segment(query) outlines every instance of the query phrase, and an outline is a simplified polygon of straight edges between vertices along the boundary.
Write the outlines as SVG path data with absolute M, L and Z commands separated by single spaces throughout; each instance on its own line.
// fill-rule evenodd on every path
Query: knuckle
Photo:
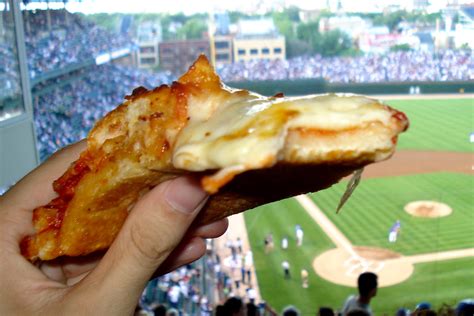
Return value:
M 166 256 L 171 252 L 172 246 L 167 243 L 163 238 L 159 238 L 160 234 L 153 233 L 153 227 L 143 227 L 145 226 L 149 226 L 149 224 L 144 224 L 137 222 L 131 227 L 130 233 L 130 237 L 131 245 L 135 252 L 137 257 L 138 261 L 144 263 L 148 262 L 152 264 L 158 262 L 163 261 Z

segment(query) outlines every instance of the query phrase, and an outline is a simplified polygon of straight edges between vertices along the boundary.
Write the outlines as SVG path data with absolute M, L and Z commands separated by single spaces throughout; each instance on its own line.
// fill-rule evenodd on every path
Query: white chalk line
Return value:
M 356 253 L 351 242 L 321 210 L 315 203 L 315 202 L 306 195 L 300 195 L 295 198 L 298 202 L 321 228 L 337 247 L 346 250 L 350 256 L 344 263 L 345 266 L 354 266 L 353 261 L 356 261 L 356 266 L 359 264 L 365 267 L 369 261 Z M 419 263 L 431 262 L 456 259 L 468 257 L 474 257 L 474 248 L 466 248 L 468 249 L 463 249 L 431 253 L 408 256 L 402 256 L 398 258 L 392 258 L 381 261 L 382 266 L 376 269 L 380 272 L 387 261 L 404 261 L 414 264 Z

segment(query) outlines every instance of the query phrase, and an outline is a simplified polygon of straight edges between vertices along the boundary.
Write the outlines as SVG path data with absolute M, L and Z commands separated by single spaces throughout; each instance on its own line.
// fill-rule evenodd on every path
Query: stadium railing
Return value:
M 95 59 L 91 58 L 84 61 L 76 63 L 57 69 L 43 73 L 37 76 L 30 80 L 31 84 L 32 87 L 47 80 L 51 79 L 79 70 L 90 66 L 95 65 Z

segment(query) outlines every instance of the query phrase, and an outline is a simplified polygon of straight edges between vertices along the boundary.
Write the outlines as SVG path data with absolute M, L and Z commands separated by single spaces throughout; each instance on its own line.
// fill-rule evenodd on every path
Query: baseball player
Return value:
M 389 231 L 389 234 L 388 239 L 390 243 L 395 243 L 397 239 L 397 237 L 401 229 L 401 225 L 400 220 L 397 220 L 392 226 Z
M 300 225 L 296 225 L 295 230 L 296 232 L 297 246 L 302 246 L 304 234 L 302 227 Z

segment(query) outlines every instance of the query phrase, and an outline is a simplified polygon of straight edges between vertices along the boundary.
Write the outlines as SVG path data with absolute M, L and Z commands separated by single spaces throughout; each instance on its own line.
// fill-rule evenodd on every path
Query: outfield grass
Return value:
M 329 189 L 310 195 L 313 200 L 354 245 L 382 247 L 408 255 L 474 247 L 474 177 L 469 175 L 448 173 L 435 173 L 431 174 L 419 174 L 407 176 L 367 179 L 362 181 L 339 215 L 334 212 L 339 199 L 346 187 L 346 183 L 341 183 Z M 433 200 L 446 203 L 453 208 L 453 213 L 447 217 L 437 218 L 420 218 L 411 216 L 403 210 L 404 204 L 416 200 Z M 397 219 L 401 219 L 402 229 L 396 244 L 392 244 L 387 241 L 388 231 L 391 226 Z
M 245 219 L 253 252 L 259 285 L 262 296 L 272 307 L 280 311 L 286 306 L 291 304 L 297 306 L 304 315 L 315 315 L 316 310 L 322 306 L 331 306 L 335 308 L 340 308 L 345 298 L 355 292 L 354 288 L 336 285 L 326 281 L 318 276 L 311 267 L 312 262 L 317 255 L 335 246 L 320 228 L 295 200 L 291 199 L 284 201 L 273 203 L 245 213 Z M 443 303 L 453 304 L 463 298 L 474 296 L 474 269 L 472 269 L 474 258 L 432 263 L 416 264 L 414 274 L 407 282 L 394 286 L 380 289 L 379 294 L 373 303 L 373 308 L 376 314 L 386 313 L 393 314 L 401 305 L 413 308 L 415 304 L 427 300 L 439 307 Z M 263 240 L 264 236 L 272 231 L 275 242 L 275 250 L 268 254 L 264 254 Z M 296 247 L 294 228 L 295 224 L 301 224 L 305 232 L 304 246 L 300 248 Z M 299 274 L 302 268 L 306 268 L 310 272 L 309 280 L 311 286 L 307 289 L 302 289 Z M 288 260 L 291 266 L 292 280 L 284 280 L 281 265 L 282 260 Z M 279 246 L 281 238 L 286 235 L 290 238 L 290 245 L 287 251 L 281 250 Z
M 399 138 L 399 149 L 438 150 L 468 152 L 474 151 L 474 144 L 469 142 L 469 134 L 474 131 L 474 100 L 470 99 L 460 99 L 420 100 L 415 99 L 411 100 L 393 100 L 387 101 L 388 104 L 406 113 L 410 120 L 410 129 Z

